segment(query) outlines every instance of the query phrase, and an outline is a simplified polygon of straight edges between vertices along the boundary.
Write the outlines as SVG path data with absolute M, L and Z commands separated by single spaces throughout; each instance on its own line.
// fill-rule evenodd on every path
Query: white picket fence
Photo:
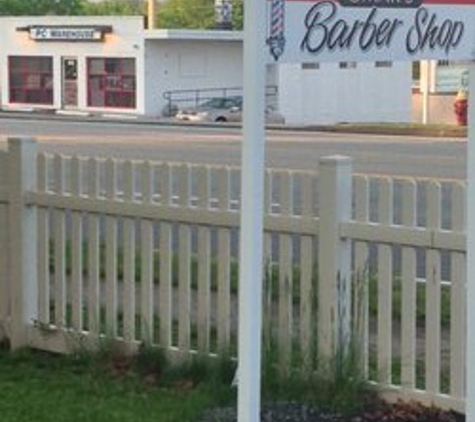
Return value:
M 96 342 L 102 336 L 115 338 L 133 348 L 141 342 L 158 345 L 176 353 L 235 351 L 237 339 L 237 243 L 239 224 L 239 168 L 131 161 L 39 154 L 34 140 L 10 139 L 7 151 L 0 152 L 0 334 L 9 338 L 13 348 L 26 346 L 63 353 Z M 367 377 L 389 396 L 411 398 L 464 412 L 465 398 L 465 185 L 458 182 L 354 175 L 350 158 L 328 157 L 318 162 L 318 172 L 271 170 L 266 171 L 265 208 L 265 273 L 264 328 L 274 336 L 282 366 L 298 361 L 303 365 L 315 365 L 315 356 L 331 357 L 339 343 L 353 334 L 362 351 L 361 363 Z

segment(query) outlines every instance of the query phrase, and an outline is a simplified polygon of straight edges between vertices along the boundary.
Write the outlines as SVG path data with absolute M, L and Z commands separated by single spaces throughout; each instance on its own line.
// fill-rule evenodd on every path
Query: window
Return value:
M 65 80 L 77 81 L 77 60 L 73 59 L 66 59 L 64 63 L 64 76 Z
M 375 67 L 378 68 L 391 68 L 393 64 L 392 61 L 376 61 L 375 63 Z
M 357 62 L 353 61 L 350 61 L 346 62 L 339 62 L 339 68 L 342 69 L 353 69 L 357 67 Z
M 9 70 L 9 99 L 10 103 L 40 104 L 53 105 L 53 62 L 51 57 L 37 56 L 11 56 L 8 58 Z
M 303 62 L 301 65 L 301 69 L 304 70 L 320 69 L 320 63 L 316 62 Z
M 136 80 L 135 59 L 129 58 L 88 58 L 88 106 L 95 107 L 128 108 L 136 108 Z

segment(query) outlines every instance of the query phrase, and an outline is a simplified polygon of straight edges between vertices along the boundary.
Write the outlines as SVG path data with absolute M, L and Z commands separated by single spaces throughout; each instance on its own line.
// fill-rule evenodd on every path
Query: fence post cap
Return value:
M 32 144 L 36 144 L 37 142 L 35 138 L 29 137 L 23 137 L 19 136 L 21 137 L 9 137 L 8 140 L 8 144 L 13 146 L 13 145 Z
M 333 156 L 329 156 L 321 157 L 319 159 L 319 164 L 322 165 L 350 165 L 353 163 L 353 159 L 350 157 L 342 155 L 331 155 Z

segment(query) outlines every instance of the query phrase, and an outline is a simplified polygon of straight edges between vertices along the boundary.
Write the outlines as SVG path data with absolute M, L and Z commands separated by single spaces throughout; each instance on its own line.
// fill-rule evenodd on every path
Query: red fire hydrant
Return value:
M 454 104 L 454 113 L 455 111 L 457 125 L 462 126 L 467 126 L 468 106 L 468 96 L 466 91 L 460 90 L 457 94 Z

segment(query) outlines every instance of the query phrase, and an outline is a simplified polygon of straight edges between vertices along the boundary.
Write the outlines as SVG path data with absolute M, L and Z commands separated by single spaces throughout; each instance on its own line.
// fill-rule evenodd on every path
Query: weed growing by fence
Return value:
M 373 394 L 366 383 L 360 362 L 360 349 L 359 344 L 355 336 L 351 336 L 346 348 L 340 349 L 334 359 L 326 359 L 317 356 L 317 341 L 312 344 L 308 361 L 310 366 L 303 365 L 295 360 L 287 370 L 283 370 L 275 338 L 264 334 L 262 358 L 262 393 L 264 402 L 296 402 L 308 404 L 320 409 L 331 413 L 350 414 L 358 412 L 365 398 Z M 296 356 L 297 361 L 304 356 Z

